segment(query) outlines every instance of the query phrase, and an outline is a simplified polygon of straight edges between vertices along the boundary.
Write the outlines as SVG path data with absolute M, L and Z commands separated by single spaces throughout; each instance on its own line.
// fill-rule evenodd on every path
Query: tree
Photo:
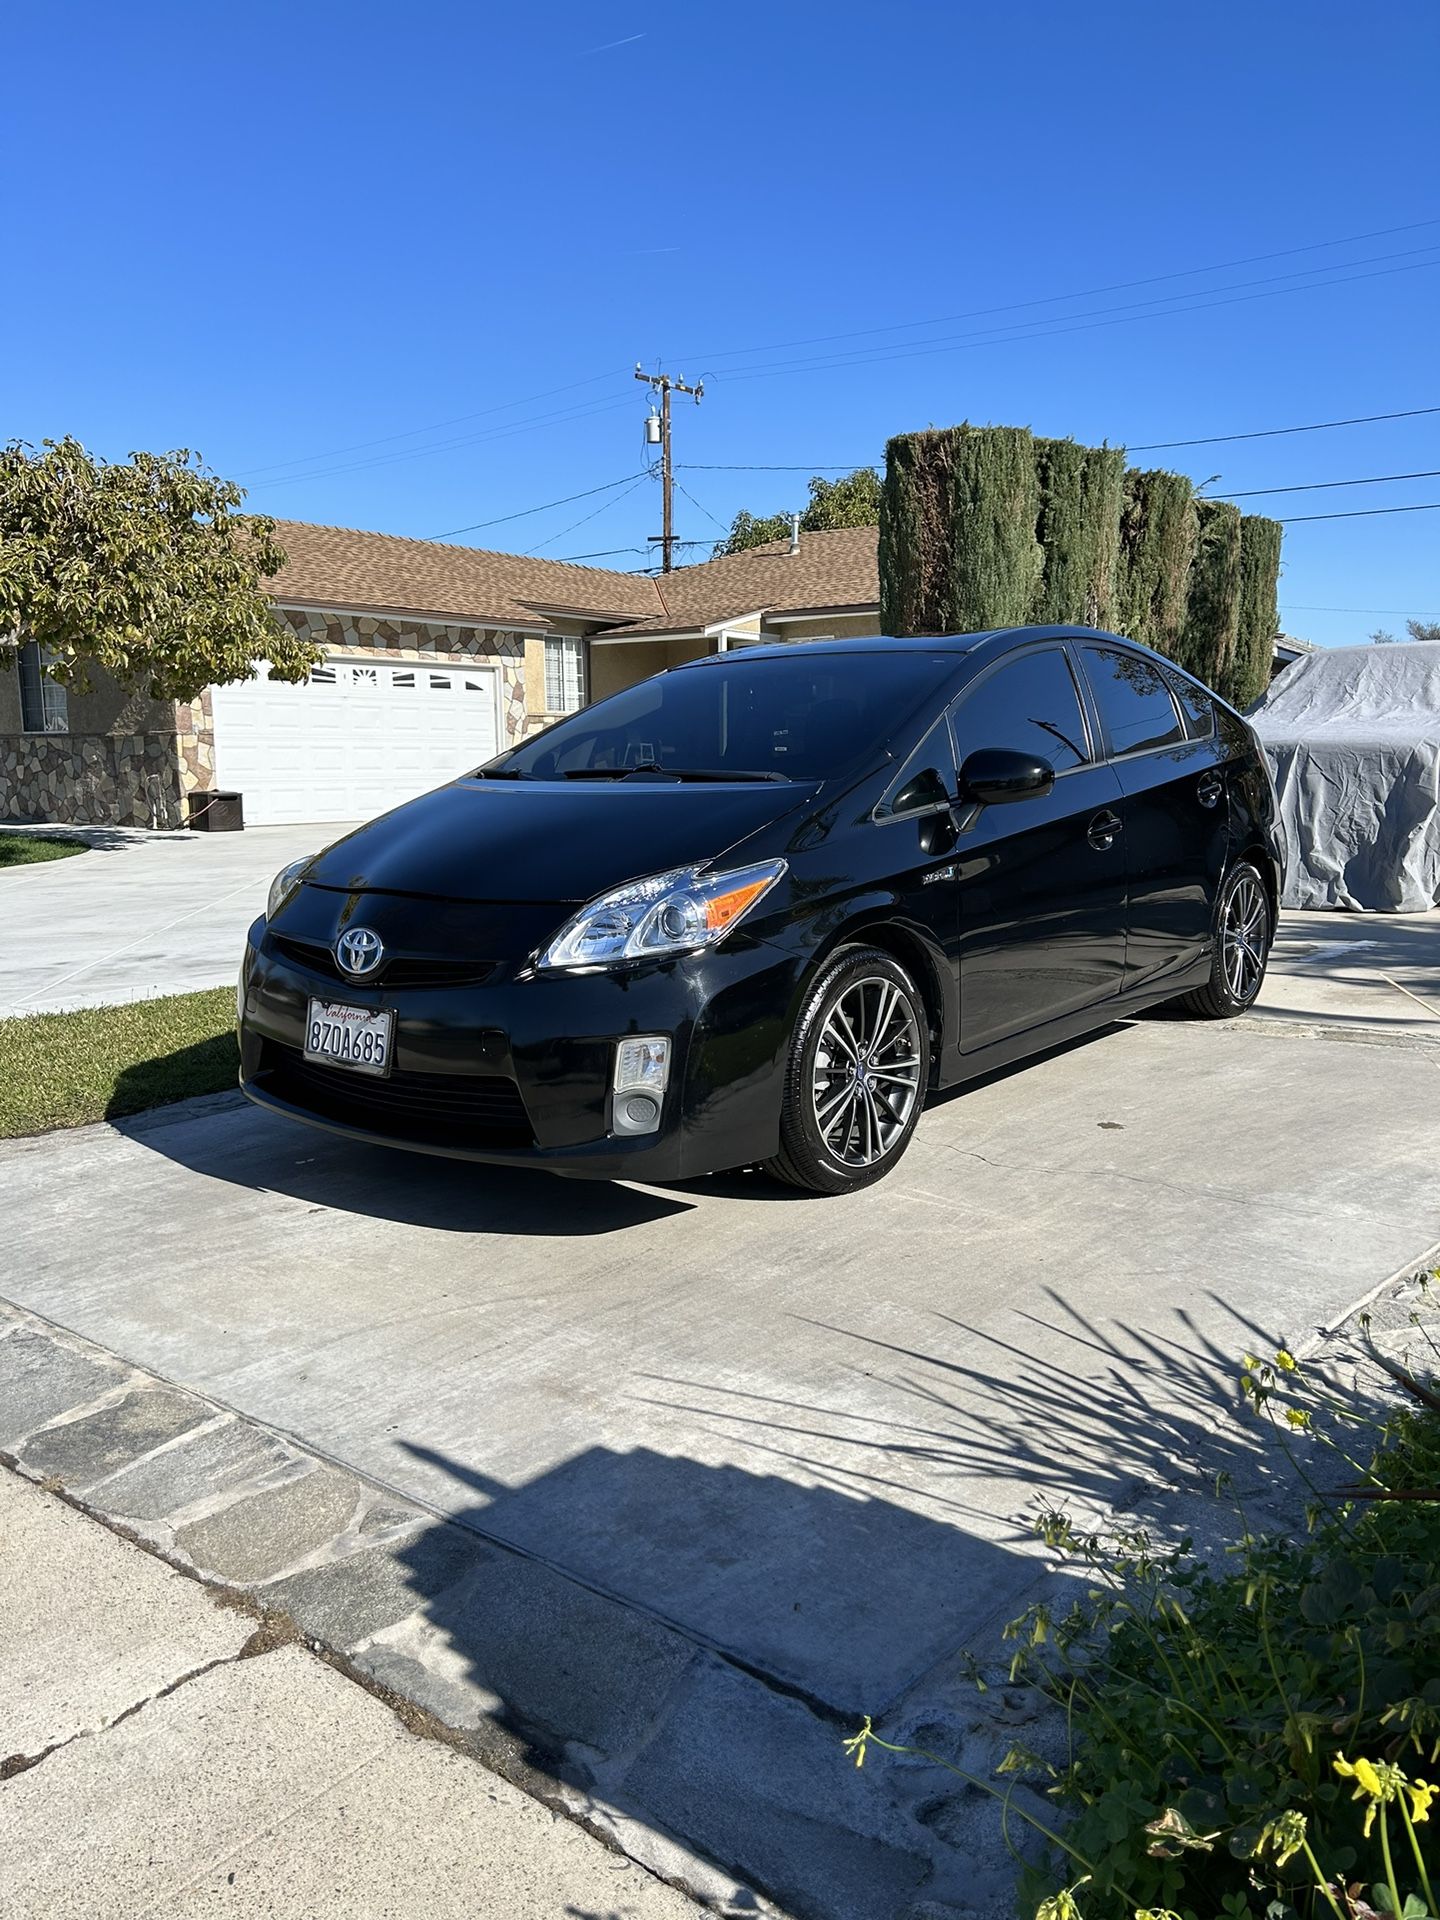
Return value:
M 53 677 L 83 691 L 94 667 L 159 699 L 193 700 L 207 684 L 245 679 L 263 659 L 276 679 L 298 682 L 319 657 L 319 651 L 280 624 L 262 584 L 285 564 L 272 519 L 239 512 L 244 490 L 214 475 L 187 449 L 166 454 L 134 453 L 128 463 L 107 463 L 68 437 L 36 449 L 18 441 L 0 450 L 0 633 L 40 643 Z M 11 665 L 17 649 L 0 646 L 0 661 Z
M 903 637 L 982 630 L 1025 623 L 1041 585 L 1044 556 L 1037 532 L 1041 500 L 1034 439 L 1027 428 L 961 426 L 906 434 L 889 441 L 879 548 L 881 631 Z
M 1427 622 L 1412 618 L 1406 621 L 1409 638 L 1412 642 L 1425 643 L 1440 643 L 1440 622 Z
M 809 480 L 809 503 L 801 514 L 800 527 L 804 532 L 821 532 L 844 528 L 877 525 L 879 518 L 880 480 L 874 469 L 862 466 L 834 481 L 816 475 Z M 758 518 L 743 509 L 736 514 L 729 535 L 713 549 L 715 558 L 790 537 L 791 515 L 782 513 Z
M 1397 643 L 1397 636 L 1386 630 L 1377 629 L 1371 632 L 1368 637 L 1371 645 L 1389 645 Z

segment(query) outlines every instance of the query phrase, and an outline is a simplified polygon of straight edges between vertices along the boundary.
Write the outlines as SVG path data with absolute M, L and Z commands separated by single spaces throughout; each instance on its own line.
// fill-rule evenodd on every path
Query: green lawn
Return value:
M 39 1014 L 0 1021 L 0 1139 L 33 1134 L 130 1114 L 176 1100 L 233 1087 L 238 1077 L 234 989 L 226 987 L 151 1000 L 65 1013 Z
M 83 843 L 61 837 L 10 833 L 0 833 L 0 868 L 67 858 L 87 850 Z

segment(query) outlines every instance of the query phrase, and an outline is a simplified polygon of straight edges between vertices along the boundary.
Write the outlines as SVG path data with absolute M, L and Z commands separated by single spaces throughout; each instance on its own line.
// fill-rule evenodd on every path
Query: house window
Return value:
M 19 652 L 21 723 L 23 732 L 39 734 L 61 734 L 69 731 L 67 688 L 44 671 L 54 656 L 32 642 L 21 646 Z
M 546 637 L 545 642 L 545 706 L 549 713 L 573 713 L 586 705 L 584 641 L 575 637 Z

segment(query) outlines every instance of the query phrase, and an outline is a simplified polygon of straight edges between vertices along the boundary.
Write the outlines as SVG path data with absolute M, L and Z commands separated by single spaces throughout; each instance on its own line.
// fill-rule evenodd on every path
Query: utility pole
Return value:
M 692 386 L 680 378 L 673 379 L 667 373 L 647 374 L 637 362 L 634 377 L 660 393 L 660 416 L 659 437 L 663 503 L 662 535 L 650 537 L 651 542 L 662 546 L 662 571 L 668 574 L 673 568 L 673 552 L 675 544 L 673 525 L 673 471 L 671 445 L 671 393 L 675 392 L 692 396 L 698 405 L 703 395 L 703 381 Z

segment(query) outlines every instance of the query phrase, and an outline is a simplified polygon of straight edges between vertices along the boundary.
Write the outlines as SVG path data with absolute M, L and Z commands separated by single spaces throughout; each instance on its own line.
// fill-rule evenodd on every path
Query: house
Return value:
M 215 789 L 240 791 L 249 825 L 365 818 L 448 779 L 586 703 L 685 660 L 764 642 L 872 635 L 880 630 L 875 528 L 812 532 L 654 577 L 373 533 L 281 521 L 277 532 L 288 563 L 271 585 L 279 619 L 319 645 L 325 658 L 302 687 L 255 680 L 207 689 L 194 703 L 157 703 L 97 676 L 93 692 L 75 694 L 47 677 L 34 644 L 20 648 L 19 674 L 0 671 L 0 819 L 173 826 L 184 824 L 192 797 Z
M 681 660 L 760 641 L 876 632 L 878 609 L 875 529 L 812 534 L 654 577 L 366 532 L 281 521 L 277 537 L 289 558 L 271 585 L 279 619 L 323 648 L 325 659 L 302 687 L 255 680 L 206 690 L 194 703 L 156 703 L 96 674 L 93 691 L 77 694 L 47 677 L 34 644 L 20 648 L 19 672 L 0 672 L 0 819 L 173 826 L 183 825 L 191 797 L 218 788 L 242 793 L 247 824 L 361 819 L 441 782 L 570 711 Z
M 1317 649 L 1315 642 L 1282 633 L 1275 638 L 1271 674 L 1272 680 L 1287 667 Z

